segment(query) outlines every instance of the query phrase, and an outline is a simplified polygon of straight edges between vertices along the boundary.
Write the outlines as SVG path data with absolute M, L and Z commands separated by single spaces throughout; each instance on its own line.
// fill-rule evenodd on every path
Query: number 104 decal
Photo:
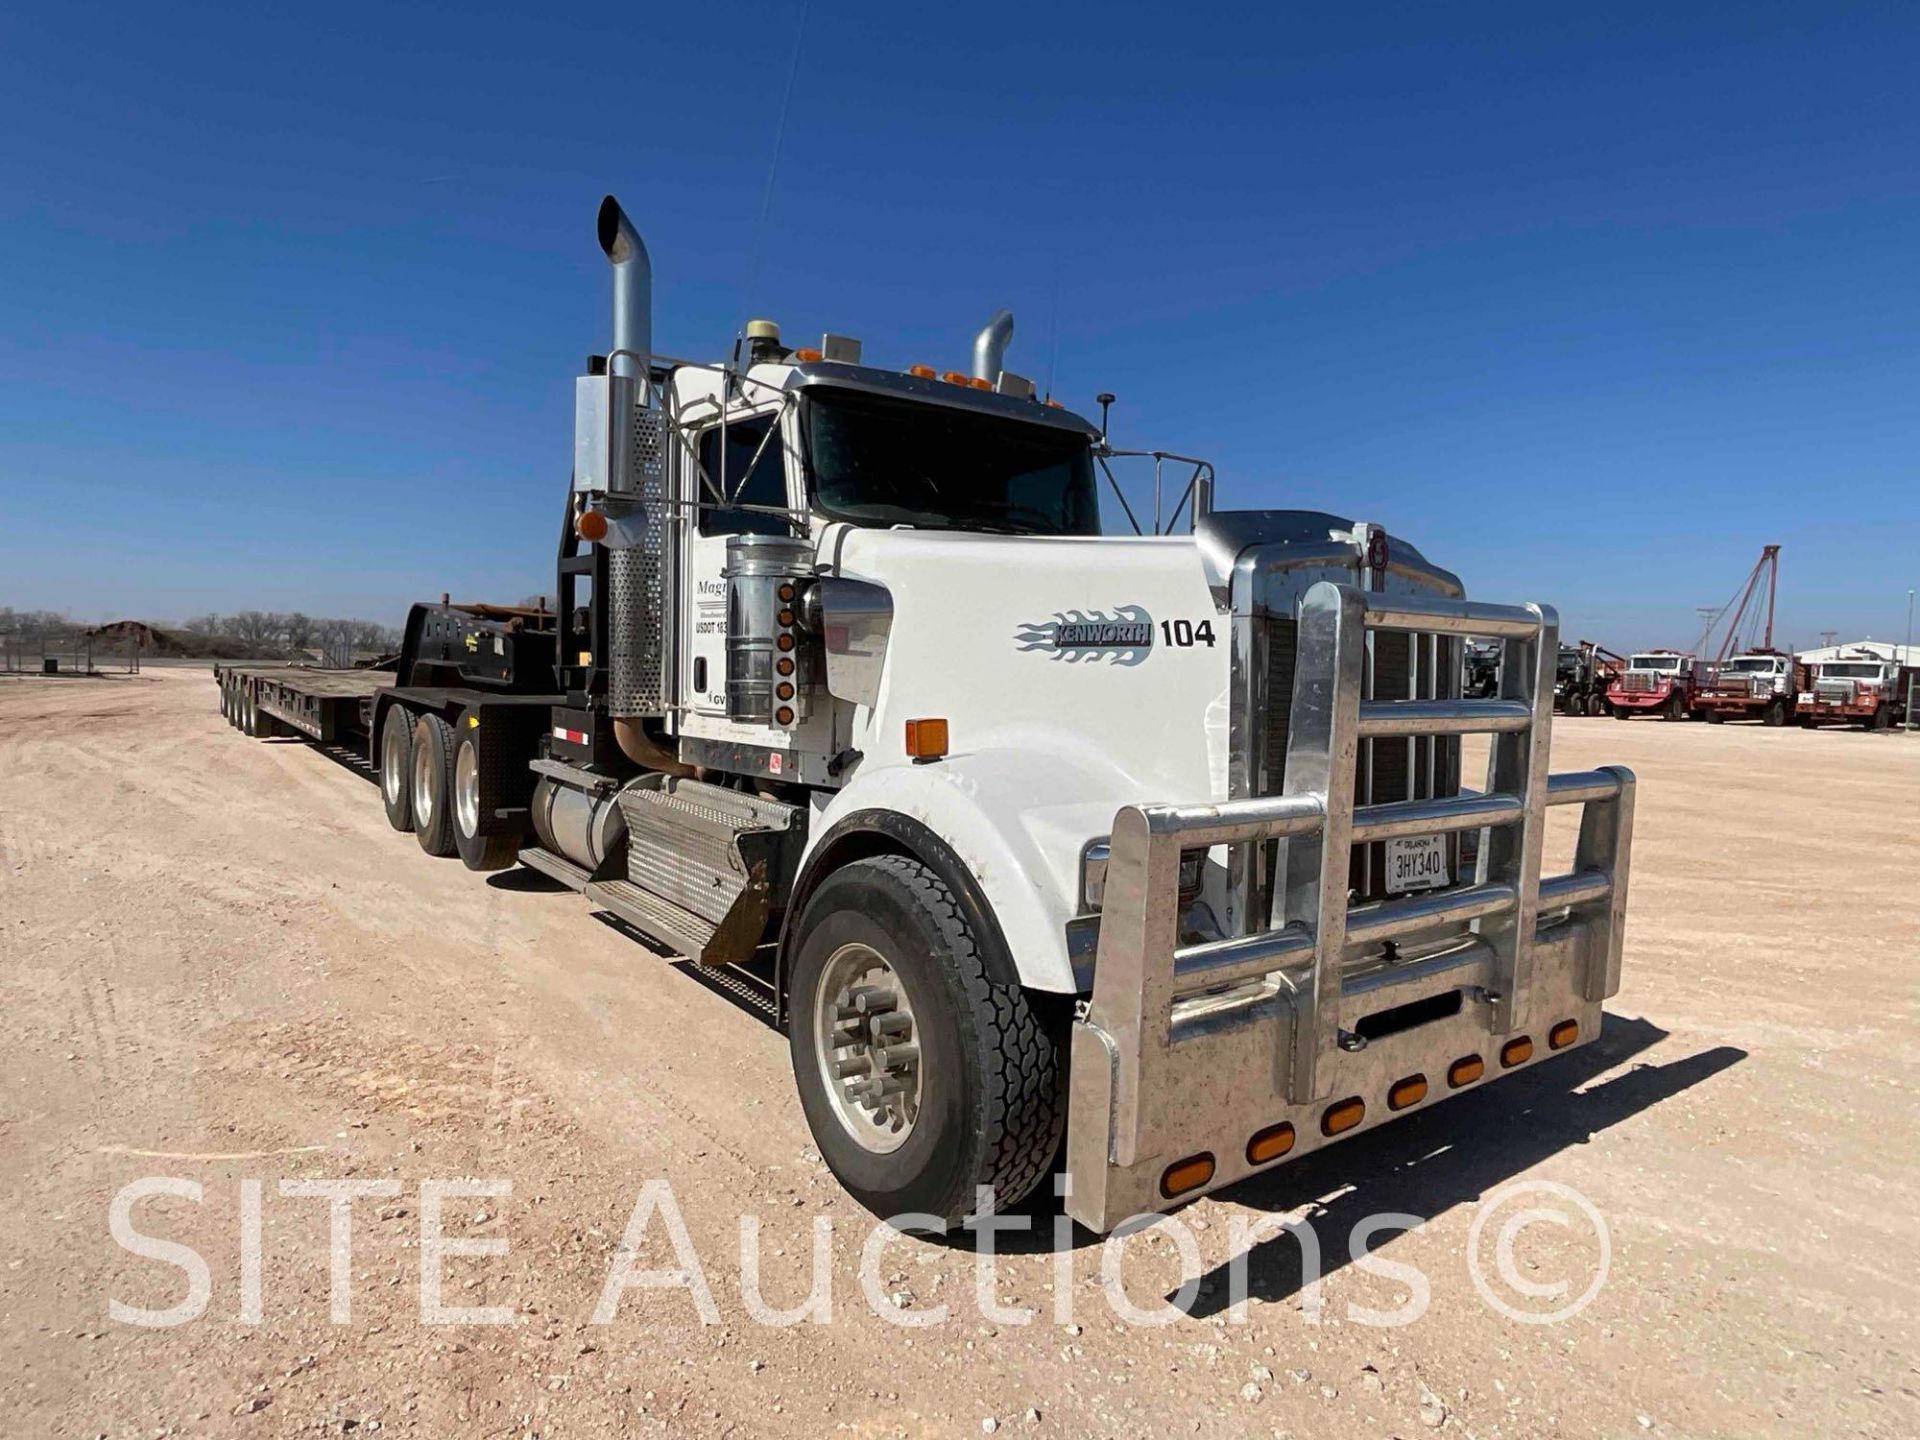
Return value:
M 1200 645 L 1211 647 L 1217 643 L 1211 619 L 1204 619 L 1197 624 L 1186 619 L 1162 620 L 1160 625 L 1163 643 L 1176 648 L 1188 648 Z

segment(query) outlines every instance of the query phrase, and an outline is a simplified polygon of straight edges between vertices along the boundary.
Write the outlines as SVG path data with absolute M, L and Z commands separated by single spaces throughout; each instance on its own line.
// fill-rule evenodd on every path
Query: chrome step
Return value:
M 617 800 L 628 826 L 627 879 L 590 884 L 586 893 L 639 930 L 675 947 L 702 965 L 735 964 L 749 957 L 762 939 L 771 910 L 787 895 L 798 854 L 798 807 L 695 780 L 673 778 L 657 789 L 627 789 Z
M 520 863 L 568 886 L 575 891 L 583 891 L 590 880 L 590 873 L 567 859 L 536 846 L 520 849 L 518 856 Z

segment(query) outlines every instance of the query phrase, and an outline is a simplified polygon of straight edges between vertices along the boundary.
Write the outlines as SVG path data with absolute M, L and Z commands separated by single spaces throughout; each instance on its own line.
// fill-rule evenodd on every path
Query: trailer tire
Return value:
M 456 853 L 452 813 L 454 742 L 452 727 L 437 714 L 422 714 L 414 726 L 411 743 L 411 805 L 416 839 L 427 854 L 446 858 Z
M 382 720 L 379 759 L 380 784 L 386 817 L 392 828 L 404 834 L 414 829 L 411 788 L 411 770 L 413 717 L 401 704 L 391 704 Z
M 976 1211 L 976 1187 L 991 1188 L 996 1210 L 1018 1204 L 1049 1172 L 1064 1130 L 1064 1035 L 1038 1013 L 1027 990 L 991 975 L 981 945 L 950 886 L 928 865 L 900 854 L 852 860 L 824 880 L 807 903 L 795 939 L 788 1021 L 790 1050 L 802 1107 L 820 1153 L 845 1189 L 877 1216 L 932 1215 L 950 1227 Z M 880 1150 L 893 1136 L 854 1112 L 858 1103 L 828 1090 L 837 1052 L 851 1047 L 829 1045 L 840 976 L 850 975 L 865 990 L 873 971 L 858 972 L 871 955 L 903 990 L 911 1022 L 916 1109 L 904 1138 Z M 873 1050 L 862 1040 L 856 1057 L 872 1061 Z
M 520 847 L 520 837 L 515 834 L 478 834 L 480 791 L 480 768 L 484 761 L 480 751 L 478 728 L 462 724 L 455 746 L 450 812 L 457 852 L 468 870 L 491 872 L 506 869 L 516 863 Z

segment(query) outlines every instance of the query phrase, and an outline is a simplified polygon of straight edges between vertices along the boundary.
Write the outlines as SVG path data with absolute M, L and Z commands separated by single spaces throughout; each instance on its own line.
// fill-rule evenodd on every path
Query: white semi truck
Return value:
M 611 197 L 598 227 L 614 276 L 613 344 L 577 382 L 575 445 L 551 609 L 419 604 L 394 676 L 222 669 L 222 706 L 243 730 L 366 744 L 393 826 L 477 869 L 532 866 L 735 990 L 756 988 L 786 1035 L 806 1123 L 840 1182 L 874 1212 L 963 1219 L 984 1186 L 1004 1208 L 1064 1167 L 1071 1215 L 1097 1230 L 1179 1203 L 1595 1039 L 1619 979 L 1635 781 L 1625 769 L 1548 774 L 1558 628 L 1551 608 L 1468 602 L 1456 577 L 1377 525 L 1309 511 L 1214 509 L 1211 467 L 1184 461 L 1171 523 L 1133 526 L 1102 428 L 1041 397 L 1003 362 L 1012 322 L 1003 312 L 977 337 L 968 371 L 877 368 L 845 337 L 793 350 L 757 321 L 728 363 L 680 362 L 652 349 L 648 254 Z M 1551 805 L 1581 810 L 1572 869 L 1542 876 L 1542 836 Z M 1461 695 L 1466 637 L 1499 647 L 1494 694 Z M 1483 789 L 1461 787 L 1461 738 L 1491 736 Z

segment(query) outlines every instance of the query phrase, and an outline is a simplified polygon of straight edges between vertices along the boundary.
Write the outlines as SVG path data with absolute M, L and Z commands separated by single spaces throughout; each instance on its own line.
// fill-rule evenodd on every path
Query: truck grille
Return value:
M 1458 737 L 1416 737 L 1362 740 L 1356 770 L 1356 805 L 1452 796 L 1460 790 L 1460 757 Z M 1462 657 L 1454 637 L 1380 630 L 1372 635 L 1364 695 L 1371 700 L 1458 698 Z M 1266 620 L 1267 703 L 1257 794 L 1279 794 L 1283 789 L 1298 627 L 1290 616 Z M 1353 846 L 1350 879 L 1357 901 L 1385 897 L 1385 842 Z M 1457 884 L 1461 878 L 1459 836 L 1448 838 L 1449 864 Z
M 1620 687 L 1625 693 L 1653 693 L 1657 685 L 1657 678 L 1651 674 L 1641 673 L 1628 673 L 1621 678 Z
M 1855 691 L 1854 681 L 1842 679 L 1820 679 L 1816 685 L 1816 697 L 1821 702 L 1845 705 L 1853 703 Z

